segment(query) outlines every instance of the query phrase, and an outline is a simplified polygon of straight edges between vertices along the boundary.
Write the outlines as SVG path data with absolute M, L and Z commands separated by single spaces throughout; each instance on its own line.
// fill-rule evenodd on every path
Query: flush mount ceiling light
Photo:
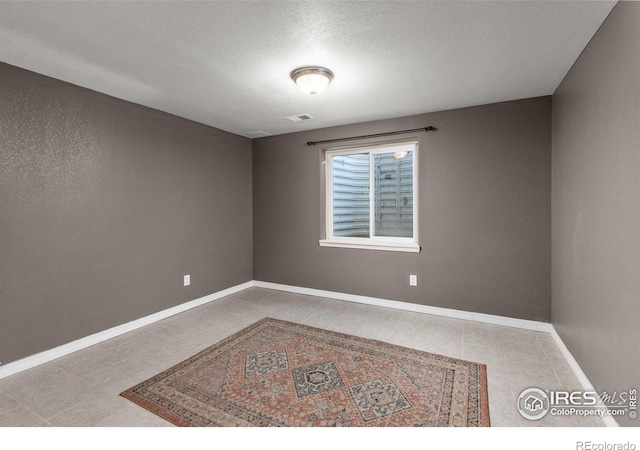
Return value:
M 319 94 L 325 91 L 335 75 L 330 70 L 322 67 L 314 66 L 307 66 L 295 69 L 291 72 L 290 77 L 298 86 L 302 91 L 308 94 L 313 95 Z

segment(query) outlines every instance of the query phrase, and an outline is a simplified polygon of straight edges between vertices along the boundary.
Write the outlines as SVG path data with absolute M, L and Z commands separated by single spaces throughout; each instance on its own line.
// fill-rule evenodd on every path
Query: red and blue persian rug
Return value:
M 265 318 L 153 377 L 125 391 L 121 395 L 178 426 L 327 426 L 378 427 L 451 426 L 474 427 L 490 425 L 487 388 L 486 365 L 475 363 L 359 337 L 269 318 Z

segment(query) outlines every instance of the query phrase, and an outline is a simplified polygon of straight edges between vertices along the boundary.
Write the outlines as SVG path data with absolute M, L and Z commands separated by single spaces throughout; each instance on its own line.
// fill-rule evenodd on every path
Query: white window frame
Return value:
M 419 180 L 418 173 L 418 140 L 406 141 L 355 147 L 327 150 L 325 156 L 325 167 L 326 185 L 325 201 L 326 238 L 319 241 L 320 246 L 407 252 L 420 252 L 420 247 L 418 237 L 418 184 Z M 375 236 L 375 220 L 374 155 L 409 150 L 411 150 L 413 158 L 413 237 L 389 237 Z M 370 227 L 369 238 L 359 237 L 339 237 L 333 236 L 333 178 L 332 157 L 351 154 L 362 154 L 369 153 L 370 185 L 369 194 L 370 216 Z

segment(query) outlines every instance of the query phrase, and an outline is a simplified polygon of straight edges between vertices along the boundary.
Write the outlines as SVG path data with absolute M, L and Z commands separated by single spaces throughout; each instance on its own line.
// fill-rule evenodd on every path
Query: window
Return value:
M 332 150 L 328 150 L 325 155 L 326 175 L 326 238 L 320 241 L 321 246 L 330 246 L 416 252 L 420 250 L 417 239 L 417 142 L 404 142 L 377 146 Z

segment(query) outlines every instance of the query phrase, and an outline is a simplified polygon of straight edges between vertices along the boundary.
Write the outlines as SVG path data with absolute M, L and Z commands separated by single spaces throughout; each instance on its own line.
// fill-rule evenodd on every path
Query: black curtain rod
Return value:
M 318 141 L 311 141 L 307 142 L 308 146 L 314 145 L 322 143 L 327 143 L 343 141 L 359 139 L 368 138 L 388 136 L 407 133 L 416 132 L 426 132 L 434 130 L 434 127 L 430 126 L 426 126 L 428 127 L 407 130 L 397 131 L 382 133 L 359 136 L 349 137 L 337 139 L 324 140 Z

